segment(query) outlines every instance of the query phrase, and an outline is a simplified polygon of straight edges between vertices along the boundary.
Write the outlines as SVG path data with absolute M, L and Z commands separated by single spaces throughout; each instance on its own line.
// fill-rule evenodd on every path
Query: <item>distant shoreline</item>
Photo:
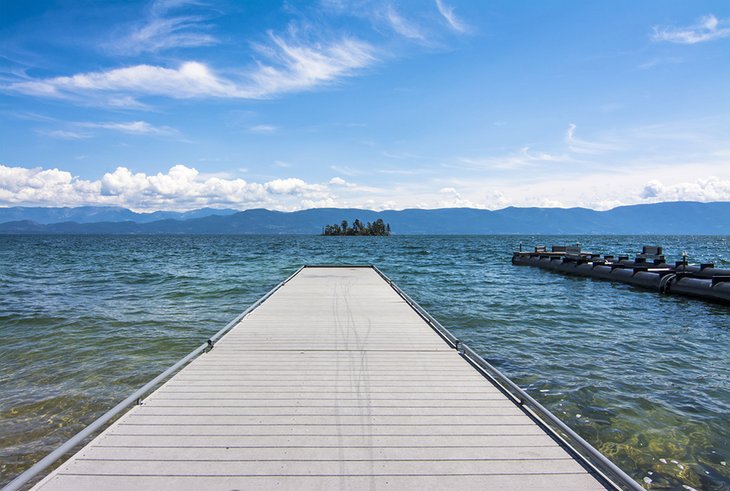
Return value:
M 621 207 L 605 211 L 597 211 L 580 208 L 507 208 L 494 211 L 470 208 L 418 209 L 377 211 L 354 209 L 325 208 L 286 212 L 257 209 L 238 212 L 231 210 L 197 210 L 172 218 L 160 213 L 153 217 L 119 208 L 91 207 L 67 208 L 0 208 L 0 234 L 45 234 L 180 235 L 316 235 L 323 232 L 322 224 L 340 224 L 343 216 L 356 217 L 365 224 L 381 220 L 400 235 L 706 235 L 730 235 L 730 202 L 674 202 Z

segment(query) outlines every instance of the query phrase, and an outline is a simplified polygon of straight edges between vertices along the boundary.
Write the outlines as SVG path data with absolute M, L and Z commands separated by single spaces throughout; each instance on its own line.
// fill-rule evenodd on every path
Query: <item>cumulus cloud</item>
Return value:
M 492 210 L 501 209 L 506 207 L 513 203 L 513 202 L 504 195 L 504 193 L 498 190 L 493 190 L 487 193 L 486 192 L 485 207 Z
M 349 182 L 344 179 L 340 177 L 333 177 L 329 182 L 330 185 L 342 187 L 353 188 L 358 187 L 357 184 Z
M 699 201 L 703 202 L 722 201 L 730 201 L 730 180 L 725 180 L 712 176 L 705 179 L 699 179 L 694 182 L 684 182 L 671 185 L 664 185 L 661 181 L 653 180 L 646 183 L 641 192 L 641 198 L 652 201 Z
M 285 179 L 277 179 L 266 183 L 264 186 L 266 190 L 273 194 L 301 195 L 311 197 L 324 197 L 327 192 L 327 188 L 325 186 L 317 184 L 309 184 L 302 180 L 297 178 L 289 178 Z
M 694 25 L 683 27 L 659 26 L 654 26 L 651 38 L 653 41 L 664 42 L 669 42 L 681 44 L 695 44 L 722 38 L 730 36 L 730 19 L 719 19 L 715 16 L 711 14 L 700 18 Z
M 730 201 L 730 179 L 725 175 L 685 182 L 667 184 L 653 179 L 658 174 L 651 169 L 630 179 L 617 179 L 614 171 L 602 175 L 588 174 L 566 180 L 555 174 L 548 180 L 523 180 L 516 184 L 494 176 L 469 180 L 442 179 L 403 183 L 392 182 L 382 187 L 371 187 L 350 182 L 338 175 L 323 183 L 310 182 L 294 177 L 275 179 L 264 182 L 253 182 L 223 174 L 207 174 L 187 165 L 176 165 L 163 172 L 151 173 L 137 172 L 125 167 L 119 167 L 94 179 L 82 178 L 59 168 L 27 168 L 0 165 L 0 206 L 54 206 L 115 205 L 142 211 L 166 210 L 187 210 L 209 206 L 241 209 L 264 208 L 286 211 L 315 207 L 347 207 L 376 209 L 465 207 L 497 209 L 507 206 L 583 206 L 596 209 L 606 209 L 621 205 L 667 201 Z M 629 181 L 638 184 L 626 186 Z
M 461 193 L 459 193 L 455 187 L 446 187 L 439 189 L 440 198 L 436 201 L 436 206 L 440 208 L 459 208 L 463 207 L 474 208 L 484 208 L 484 205 L 462 197 Z M 423 207 L 428 207 L 427 205 Z
M 15 204 L 52 204 L 60 201 L 70 206 L 84 204 L 91 197 L 99 194 L 99 185 L 87 181 L 76 179 L 68 172 L 57 169 L 28 169 L 20 167 L 7 167 L 0 164 L 0 203 Z
M 124 167 L 119 167 L 112 172 L 105 173 L 99 180 L 90 181 L 74 176 L 69 172 L 55 169 L 12 167 L 0 165 L 0 204 L 11 205 L 69 206 L 88 205 L 118 205 L 140 210 L 173 209 L 188 209 L 206 206 L 229 206 L 239 208 L 264 207 L 275 209 L 292 209 L 301 208 L 313 203 L 329 203 L 334 199 L 326 185 L 309 183 L 297 178 L 278 179 L 262 183 L 249 182 L 239 178 L 229 179 L 201 174 L 197 169 L 181 165 L 175 165 L 165 172 L 155 174 L 135 173 Z

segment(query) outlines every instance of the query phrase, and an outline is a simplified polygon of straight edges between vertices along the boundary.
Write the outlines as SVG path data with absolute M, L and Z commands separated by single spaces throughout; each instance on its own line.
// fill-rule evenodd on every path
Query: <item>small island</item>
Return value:
M 326 225 L 323 229 L 322 235 L 329 236 L 387 236 L 391 235 L 391 230 L 390 225 L 385 223 L 381 218 L 372 223 L 368 222 L 366 226 L 356 218 L 350 227 L 347 220 L 343 220 L 340 224 Z

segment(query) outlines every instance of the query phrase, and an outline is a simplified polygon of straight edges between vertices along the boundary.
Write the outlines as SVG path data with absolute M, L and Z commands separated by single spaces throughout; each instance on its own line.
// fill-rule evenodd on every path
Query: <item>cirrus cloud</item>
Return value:
M 81 127 L 106 129 L 130 134 L 143 135 L 170 136 L 178 133 L 176 129 L 166 126 L 162 126 L 158 127 L 144 121 L 132 121 L 130 122 L 109 122 L 95 123 L 89 122 L 77 123 L 77 125 Z
M 184 62 L 177 68 L 169 68 L 144 64 L 98 72 L 89 72 L 74 75 L 24 81 L 10 84 L 6 89 L 30 95 L 62 98 L 85 93 L 105 93 L 132 92 L 136 94 L 164 96 L 181 99 L 206 96 L 211 97 L 251 97 L 252 94 L 239 88 L 235 84 L 216 75 L 205 64 L 197 62 Z
M 141 64 L 101 71 L 80 73 L 69 76 L 22 80 L 3 86 L 6 91 L 35 96 L 65 99 L 93 97 L 108 104 L 118 104 L 121 99 L 127 106 L 141 103 L 135 98 L 155 96 L 176 99 L 211 98 L 262 99 L 285 93 L 315 88 L 354 74 L 358 70 L 375 63 L 374 48 L 369 44 L 352 38 L 343 38 L 327 43 L 308 44 L 293 38 L 288 40 L 269 32 L 270 43 L 254 46 L 261 59 L 252 66 L 239 71 L 235 79 L 218 73 L 203 62 L 195 61 L 186 61 L 175 67 Z
M 392 29 L 397 33 L 409 39 L 421 42 L 426 42 L 427 40 L 425 35 L 421 28 L 415 24 L 401 16 L 392 5 L 389 5 L 386 10 L 384 17 Z
M 140 21 L 124 26 L 125 33 L 120 36 L 115 36 L 111 42 L 105 43 L 103 47 L 115 53 L 134 55 L 146 52 L 157 52 L 175 48 L 188 48 L 213 45 L 219 42 L 218 38 L 210 33 L 211 27 L 206 21 L 210 15 L 192 14 L 174 14 L 183 7 L 196 7 L 200 10 L 208 10 L 205 5 L 196 1 L 178 0 L 174 1 L 164 0 L 157 0 L 152 2 L 146 16 Z
M 447 22 L 452 29 L 458 32 L 462 33 L 466 33 L 468 29 L 467 25 L 459 18 L 456 15 L 453 7 L 449 7 L 441 0 L 435 0 L 436 5 L 439 12 Z
M 654 26 L 651 38 L 654 41 L 661 41 L 682 44 L 695 44 L 722 38 L 730 36 L 730 21 L 727 19 L 719 19 L 715 16 L 711 14 L 701 18 L 693 25 L 684 27 Z

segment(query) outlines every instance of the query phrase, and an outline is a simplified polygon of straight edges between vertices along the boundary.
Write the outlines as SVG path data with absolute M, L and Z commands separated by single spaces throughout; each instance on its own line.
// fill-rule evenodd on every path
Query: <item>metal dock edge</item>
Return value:
M 618 488 L 638 490 L 644 489 L 632 478 L 552 413 L 496 368 L 463 342 L 458 339 L 404 292 L 377 267 L 372 267 L 414 308 L 434 330 L 438 332 L 444 339 L 478 370 L 532 417 L 550 434 L 570 451 L 575 458 L 581 460 L 586 466 L 602 476 L 611 485 Z
M 248 314 L 260 305 L 277 290 L 299 273 L 306 266 L 302 266 L 286 279 L 282 281 L 227 324 L 204 343 L 112 408 L 35 464 L 19 475 L 1 489 L 4 491 L 15 491 L 22 488 L 26 484 L 73 449 L 120 413 L 134 404 L 139 404 L 142 397 L 148 394 L 151 390 L 171 376 L 192 360 L 207 350 L 211 349 L 222 336 L 235 326 Z
M 3 488 L 17 490 L 126 409 L 132 408 L 36 485 L 35 489 L 256 489 L 422 489 L 477 485 L 488 488 L 577 489 L 642 489 L 637 483 L 435 320 L 375 266 L 303 266 L 204 343 Z

